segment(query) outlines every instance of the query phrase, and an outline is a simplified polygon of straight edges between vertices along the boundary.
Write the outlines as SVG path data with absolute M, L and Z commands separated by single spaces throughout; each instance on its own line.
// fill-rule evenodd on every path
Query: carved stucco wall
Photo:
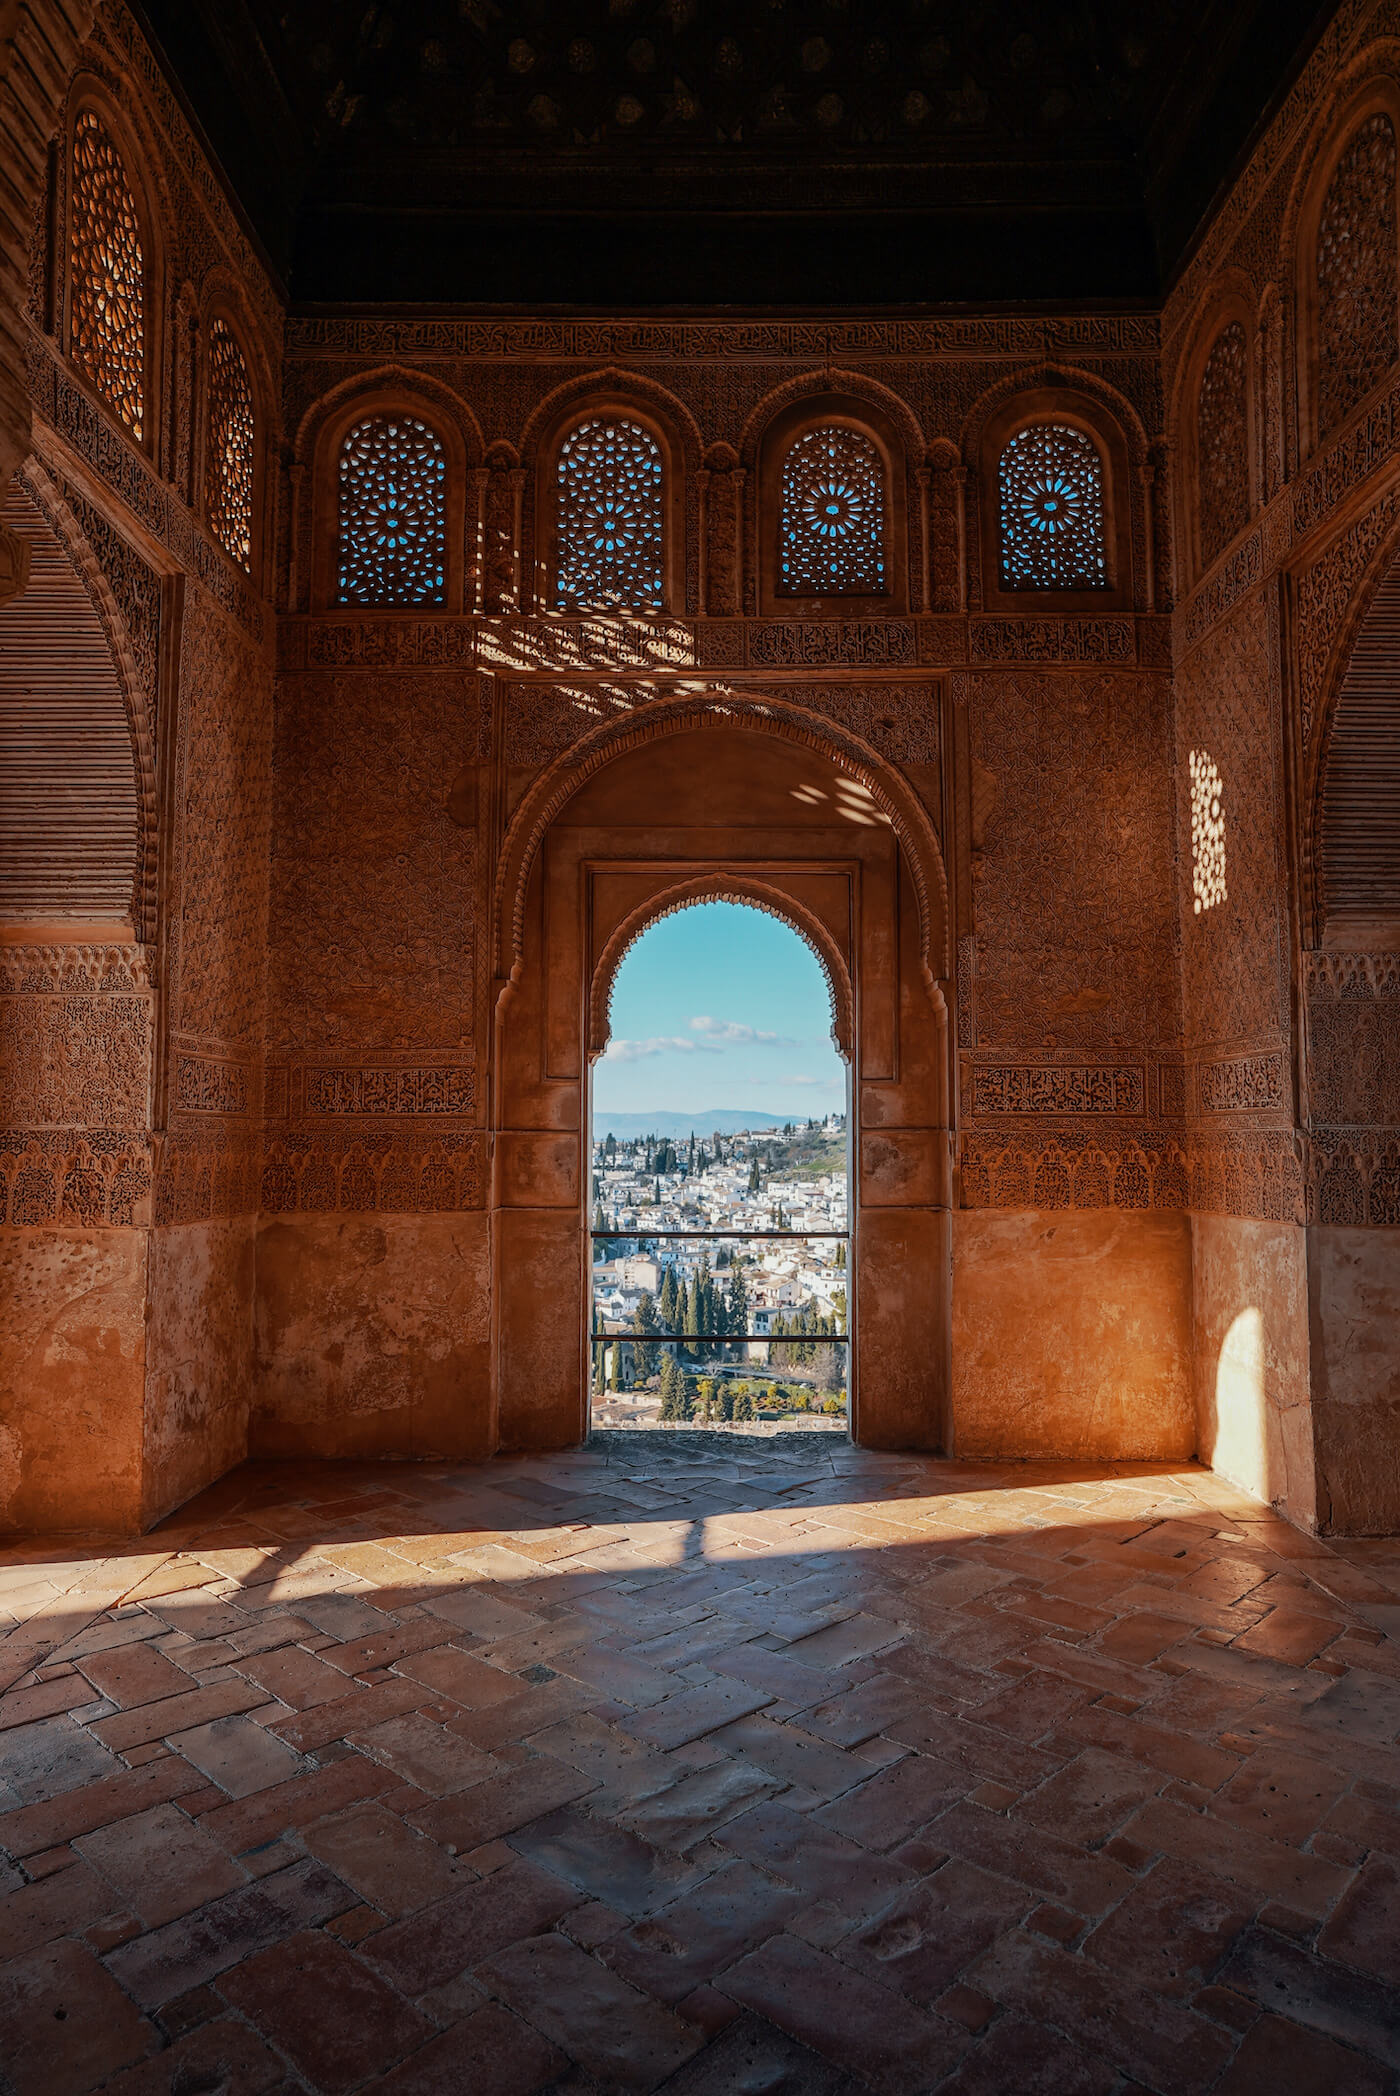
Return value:
M 139 806 L 132 848 L 135 944 L 69 944 L 63 927 L 30 927 L 0 945 L 0 1143 L 6 1199 L 0 1254 L 12 1304 L 0 1363 L 6 1436 L 0 1455 L 0 1519 L 42 1526 L 140 1527 L 243 1456 L 251 1364 L 254 1218 L 259 1174 L 271 722 L 271 621 L 252 578 L 225 556 L 190 505 L 197 417 L 187 316 L 233 278 L 261 370 L 273 368 L 281 322 L 268 284 L 172 93 L 124 8 L 104 6 L 90 42 L 72 49 L 52 88 L 55 127 L 74 65 L 121 100 L 151 193 L 158 258 L 151 442 L 139 448 L 63 363 L 44 266 L 48 214 L 62 212 L 63 154 L 56 155 L 59 189 L 26 227 L 28 312 L 20 320 L 35 461 L 26 471 L 36 497 L 68 544 L 106 630 L 126 701 Z
M 1400 29 L 1400 6 L 1344 5 L 1221 210 L 1163 316 L 820 321 L 284 318 L 166 83 L 123 9 L 109 0 L 84 62 L 133 105 L 164 245 L 157 438 L 134 447 L 63 364 L 35 268 L 25 341 L 37 452 L 112 592 L 151 725 L 150 989 L 102 954 L 79 985 L 65 956 L 7 975 L 6 1248 L 34 1305 L 74 1301 L 99 1266 L 142 1391 L 125 1428 L 133 1504 L 147 1517 L 255 1446 L 396 1452 L 450 1444 L 452 1404 L 488 1333 L 491 1075 L 490 881 L 509 813 L 538 772 L 611 713 L 691 693 L 769 693 L 855 732 L 906 778 L 938 828 L 955 896 L 960 1215 L 955 1240 L 965 1446 L 1184 1455 L 1190 1378 L 1200 1440 L 1249 1484 L 1302 1519 L 1361 1526 L 1384 1519 L 1386 1485 L 1360 1482 L 1399 1397 L 1383 1348 L 1348 1343 L 1399 1212 L 1393 975 L 1378 957 L 1308 958 L 1309 791 L 1356 614 L 1400 524 L 1398 393 L 1385 378 L 1313 456 L 1300 435 L 1296 229 L 1329 119 L 1365 80 L 1367 40 Z M 391 369 L 459 398 L 486 451 L 467 497 L 486 528 L 480 599 L 509 614 L 537 551 L 531 434 L 562 387 L 670 396 L 692 469 L 679 604 L 724 615 L 635 622 L 305 613 L 315 428 L 328 395 Z M 757 570 L 752 453 L 766 413 L 831 382 L 834 369 L 909 436 L 910 615 L 802 620 L 743 617 Z M 980 417 L 1007 388 L 1072 380 L 1115 405 L 1131 456 L 1131 609 L 986 615 L 978 606 Z M 268 539 L 282 616 L 214 543 L 187 500 L 197 481 L 196 328 L 220 284 L 238 286 L 270 387 L 264 426 L 291 433 L 292 474 L 269 473 Z M 1190 385 L 1227 300 L 1257 317 L 1251 366 L 1255 510 L 1172 611 L 1173 538 L 1196 496 L 1181 474 Z M 1208 749 L 1226 782 L 1228 900 L 1200 917 L 1191 908 L 1188 754 Z M 1019 1322 L 1057 1334 L 1053 1360 L 1018 1353 L 1007 1277 L 1030 1273 Z M 55 1251 L 64 1219 L 90 1233 L 73 1260 Z
M 1389 1045 L 1395 1017 L 1393 955 L 1322 954 L 1316 894 L 1317 788 L 1335 698 L 1359 624 L 1392 554 L 1400 509 L 1396 372 L 1359 366 L 1344 398 L 1329 381 L 1326 440 L 1313 448 L 1322 378 L 1312 242 L 1332 172 L 1356 125 L 1391 89 L 1400 9 L 1354 3 L 1341 7 L 1215 219 L 1163 315 L 1163 381 L 1180 456 L 1203 344 L 1225 302 L 1259 315 L 1258 350 L 1252 374 L 1255 506 L 1176 616 L 1178 829 L 1185 876 L 1189 865 L 1189 749 L 1208 749 L 1224 779 L 1228 901 L 1198 916 L 1182 878 L 1182 975 L 1193 1181 L 1195 1388 L 1201 1448 L 1231 1474 L 1307 1523 L 1362 1531 L 1400 1523 L 1400 1371 L 1388 1274 L 1400 1263 L 1400 1099 Z M 1395 201 L 1349 179 L 1344 208 L 1377 227 L 1394 226 Z M 1199 489 L 1187 479 L 1178 486 L 1179 515 L 1189 520 Z M 1356 222 L 1347 236 L 1363 247 L 1367 228 Z

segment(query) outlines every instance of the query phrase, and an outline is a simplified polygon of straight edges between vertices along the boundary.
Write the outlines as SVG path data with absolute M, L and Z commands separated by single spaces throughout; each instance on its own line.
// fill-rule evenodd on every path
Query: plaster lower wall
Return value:
M 1316 1452 L 1318 1528 L 1339 1534 L 1385 1534 L 1400 1531 L 1400 1227 L 1353 1228 L 1315 1224 L 1308 1231 L 1308 1323 L 1312 1353 L 1312 1413 Z
M 1196 1214 L 1190 1218 L 1194 1318 L 1192 1373 L 1198 1455 L 1201 1460 L 1263 1502 L 1275 1505 L 1300 1526 L 1313 1528 L 1317 1518 L 1312 1419 L 1309 1404 L 1306 1233 L 1298 1224 Z
M 184 1502 L 245 1458 L 252 1377 L 253 1287 L 256 1232 L 254 1218 L 241 1216 L 152 1230 L 149 1255 L 149 1309 L 145 1385 L 143 1502 L 146 1526 Z
M 1196 1441 L 1190 1394 L 1191 1253 L 1187 1218 L 1168 1212 L 977 1210 L 953 1214 L 953 1425 L 950 1453 L 959 1456 L 1179 1461 L 1190 1457 Z
M 446 1456 L 477 1460 L 491 1454 L 495 1439 L 490 1390 L 488 1224 L 481 1211 L 437 1216 L 370 1213 L 353 1216 L 304 1215 L 264 1221 L 258 1235 L 255 1383 L 249 1427 L 249 1455 L 266 1457 L 368 1458 Z
M 148 1232 L 140 1228 L 109 1228 L 96 1231 L 8 1228 L 0 1232 L 0 1300 L 6 1307 L 0 1326 L 0 1528 L 135 1534 L 144 1524 L 142 1448 Z

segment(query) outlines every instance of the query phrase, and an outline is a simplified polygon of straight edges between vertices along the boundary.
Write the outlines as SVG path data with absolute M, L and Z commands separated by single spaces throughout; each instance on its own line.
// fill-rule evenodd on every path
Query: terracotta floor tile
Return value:
M 298 1928 L 311 1927 L 356 1904 L 356 1896 L 321 1865 L 309 1859 L 205 1905 L 196 1914 L 173 1921 L 111 1951 L 105 1965 L 132 1997 L 146 2008 L 154 2008 L 208 1982 L 253 1952 L 279 1942 Z
M 219 2096 L 281 2096 L 287 2085 L 285 2064 L 256 2033 L 232 2016 L 219 2013 L 222 2005 L 211 1995 L 214 2019 L 189 2032 L 155 2057 L 120 2074 L 102 2086 L 104 2096 L 193 2096 L 195 2091 L 217 2091 Z
M 393 1717 L 367 1730 L 358 1730 L 351 1735 L 353 1743 L 407 1782 L 436 1798 L 460 1791 L 499 1771 L 499 1762 L 420 1712 Z
M 756 2014 L 740 2014 L 708 2047 L 665 2083 L 664 2096 L 738 2096 L 738 2092 L 773 2092 L 776 2096 L 855 2096 L 868 2085 L 857 2081 Z
M 0 1898 L 0 1960 L 23 1954 L 59 1937 L 80 1932 L 101 1916 L 114 1912 L 122 1903 L 110 1884 L 87 1864 L 79 1862 L 43 1878 L 7 1891 Z
M 908 1875 L 897 1866 L 865 1850 L 843 1836 L 777 1803 L 760 1804 L 719 1830 L 715 1838 L 719 1846 L 744 1857 L 818 1899 L 824 1899 L 852 1917 L 873 1915 L 908 1885 Z
M 96 1739 L 64 1715 L 0 1732 L 0 1781 L 24 1804 L 43 1802 L 121 1772 L 122 1763 Z
M 870 1849 L 887 1850 L 907 1839 L 967 1792 L 967 1777 L 936 1758 L 911 1752 L 813 1814 L 815 1820 Z
M 0 1816 L 0 1849 L 17 1858 L 26 1857 L 167 1800 L 203 1787 L 204 1776 L 177 1755 L 162 1754 L 158 1760 L 65 1792 L 54 1798 Z
M 1276 1899 L 1314 1916 L 1324 1914 L 1350 1882 L 1351 1872 L 1255 1832 L 1237 1828 L 1213 1816 L 1195 1812 L 1169 1799 L 1154 1799 L 1129 1821 L 1124 1830 L 1130 1840 L 1199 1866 L 1255 1892 L 1262 1899 Z
M 1122 2085 L 1115 2070 L 1095 2054 L 1075 2045 L 1048 2025 L 1015 2014 L 1003 2016 L 979 2046 L 970 2052 L 951 2077 L 939 2085 L 939 2096 L 1046 2096 L 1109 2096 Z
M 886 2096 L 921 2096 L 951 2070 L 966 2042 L 966 2033 L 930 2018 L 910 2002 L 789 1935 L 779 1935 L 739 1962 L 721 1981 L 721 1990 L 764 2016 L 841 2069 L 856 2074 Z
M 643 1741 L 665 1748 L 675 1748 L 754 1713 L 776 1699 L 769 1693 L 719 1678 L 672 1696 L 650 1710 L 626 1720 L 624 1728 Z
M 640 1803 L 616 1810 L 617 1822 L 661 1847 L 683 1853 L 762 1797 L 773 1793 L 778 1787 L 777 1779 L 750 1764 L 722 1759 L 650 1794 Z M 589 1809 L 602 1809 L 598 1800 Z
M 86 1947 L 64 1940 L 0 1965 L 0 2032 L 4 2035 L 3 2070 L 16 2096 L 85 2096 L 119 2071 L 156 2050 L 161 2040 L 153 2025 L 143 2017 Z
M 635 1921 L 691 1891 L 706 1875 L 703 1869 L 662 1851 L 632 1832 L 594 1819 L 582 1811 L 567 1809 L 534 1821 L 509 1837 L 511 1846 L 537 1866 L 550 1871 L 592 1899 L 602 1901 Z
M 1311 1953 L 1268 1931 L 1252 1928 L 1246 1931 L 1216 1976 L 1217 1982 L 1251 1998 L 1261 2008 L 1356 2049 L 1394 2070 L 1400 2070 L 1400 2024 L 1395 2015 L 1396 1990 L 1393 1978 L 1383 1982 Z
M 1321 2037 L 1280 2016 L 1265 2016 L 1246 2034 L 1238 2055 L 1217 2087 L 1217 2096 L 1273 2096 L 1284 2088 L 1293 2096 L 1387 2096 L 1393 2084 L 1384 2069 L 1327 2038 Z
M 122 1905 L 140 1917 L 147 1928 L 155 1928 L 244 1885 L 245 1877 L 218 1843 L 193 1823 L 173 1804 L 167 1802 L 86 1835 L 76 1845 L 80 1853 L 113 1887 Z
M 1101 1846 L 1145 1800 L 1153 1796 L 1161 1787 L 1160 1775 L 1133 1761 L 1090 1746 L 1036 1790 L 1022 1799 L 1016 1810 L 1017 1817 L 1069 1841 L 1093 1848 Z
M 0 1640 L 0 1675 L 61 1652 L 56 1672 L 0 1701 L 0 1960 L 59 1953 L 161 2016 L 162 2049 L 118 2067 L 117 2096 L 176 2096 L 217 2081 L 232 2096 L 287 2096 L 284 2054 L 220 2004 L 251 1972 L 263 2021 L 291 2033 L 323 1972 L 359 2076 L 389 2096 L 522 2094 L 542 2080 L 564 2096 L 667 2084 L 671 2096 L 785 2086 L 815 2096 L 904 2087 L 958 2096 L 1127 2096 L 1126 2083 L 1161 2096 L 1244 2096 L 1284 2077 L 1372 2094 L 1391 2067 L 1400 1905 L 1400 1660 L 1369 1618 L 1325 1648 L 1327 1672 L 1297 1661 L 1320 1626 L 1400 1606 L 1400 1550 L 1306 1542 L 1202 1473 L 875 1459 L 834 1438 L 818 1452 L 628 1436 L 573 1456 L 476 1466 L 252 1465 L 181 1514 L 149 1554 L 0 1554 L 0 1608 L 19 1597 L 26 1621 Z M 348 2050 L 302 2069 L 328 2092 L 353 2071 Z M 144 1576 L 146 1605 L 120 1600 Z
M 489 1876 L 377 1934 L 368 1946 L 369 1954 L 403 1993 L 415 1997 L 472 1969 L 494 1953 L 548 1928 L 586 1896 L 556 1877 L 519 1858 Z
M 652 2090 L 703 2044 L 702 2033 L 624 1981 L 586 1953 L 557 1936 L 539 1936 L 519 1943 L 490 1960 L 480 1972 L 486 1984 L 547 2038 L 608 2088 Z
M 240 1798 L 290 1780 L 302 1768 L 301 1758 L 280 1740 L 247 1717 L 236 1715 L 216 1719 L 189 1731 L 170 1735 L 174 1751 L 200 1770 L 229 1797 Z
M 468 2089 L 471 2096 L 527 2096 L 559 2078 L 568 2067 L 565 2055 L 519 2018 L 496 2004 L 485 2006 L 433 2040 L 390 2073 L 368 2085 L 363 2096 L 461 2096 Z
M 598 1787 L 595 1779 L 542 1755 L 502 1775 L 488 1777 L 459 1794 L 440 1799 L 413 1815 L 417 1824 L 435 1839 L 451 1844 L 463 1854 L 581 1797 Z
M 1319 1952 L 1387 1982 L 1397 1989 L 1397 2003 L 1400 2007 L 1400 1862 L 1383 1854 L 1370 1856 L 1344 1893 L 1318 1938 Z
M 846 1935 L 839 1948 L 840 1962 L 924 2005 L 956 1981 L 981 1954 L 1023 1919 L 1034 1899 L 1026 1890 L 954 1858 L 923 1881 L 902 1891 L 876 1919 Z
M 398 1996 L 362 1958 L 324 1934 L 304 1931 L 224 1973 L 218 1981 L 219 1992 L 302 2071 L 317 2089 L 338 2096 L 418 2050 L 432 2035 L 432 2025 Z
M 1085 1954 L 1106 1968 L 1160 1993 L 1190 1997 L 1221 1961 L 1252 1916 L 1253 1902 L 1239 1887 L 1203 1868 L 1164 1858 L 1133 1888 L 1110 1916 L 1091 1932 L 1084 1945 Z
M 344 1882 L 390 1917 L 399 1918 L 448 1896 L 474 1880 L 474 1872 L 427 1837 L 409 1829 L 398 1815 L 373 1802 L 316 1822 L 303 1835 L 308 1852 L 322 1860 Z
M 733 1961 L 764 1937 L 782 1929 L 806 1904 L 806 1896 L 746 1862 L 733 1861 L 666 1908 L 664 1912 L 612 1936 L 599 1950 L 604 1961 L 639 1988 L 675 2006 L 696 1987 L 714 1982 Z

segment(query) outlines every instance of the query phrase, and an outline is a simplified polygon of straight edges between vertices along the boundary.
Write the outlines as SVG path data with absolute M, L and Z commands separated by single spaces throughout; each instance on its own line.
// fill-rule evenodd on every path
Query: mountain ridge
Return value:
M 693 1132 L 698 1136 L 779 1130 L 790 1122 L 803 1123 L 807 1117 L 720 1109 L 704 1109 L 691 1114 L 669 1111 L 649 1113 L 623 1112 L 595 1109 L 593 1116 L 594 1139 L 611 1134 L 620 1139 L 652 1135 L 674 1140 L 686 1138 Z

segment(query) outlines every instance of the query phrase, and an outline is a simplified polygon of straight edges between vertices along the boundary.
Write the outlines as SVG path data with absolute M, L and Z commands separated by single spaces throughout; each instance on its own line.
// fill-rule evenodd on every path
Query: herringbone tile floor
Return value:
M 0 2083 L 13 2096 L 375 2091 L 375 2096 L 514 2096 L 523 2091 L 1104 2096 L 1117 2092 L 1381 2096 L 1400 2063 L 1400 1543 L 1316 1543 L 1196 1468 L 956 1465 L 862 1454 L 827 1438 L 605 1437 L 577 1455 L 483 1466 L 247 1466 L 135 1546 L 0 1551 Z

